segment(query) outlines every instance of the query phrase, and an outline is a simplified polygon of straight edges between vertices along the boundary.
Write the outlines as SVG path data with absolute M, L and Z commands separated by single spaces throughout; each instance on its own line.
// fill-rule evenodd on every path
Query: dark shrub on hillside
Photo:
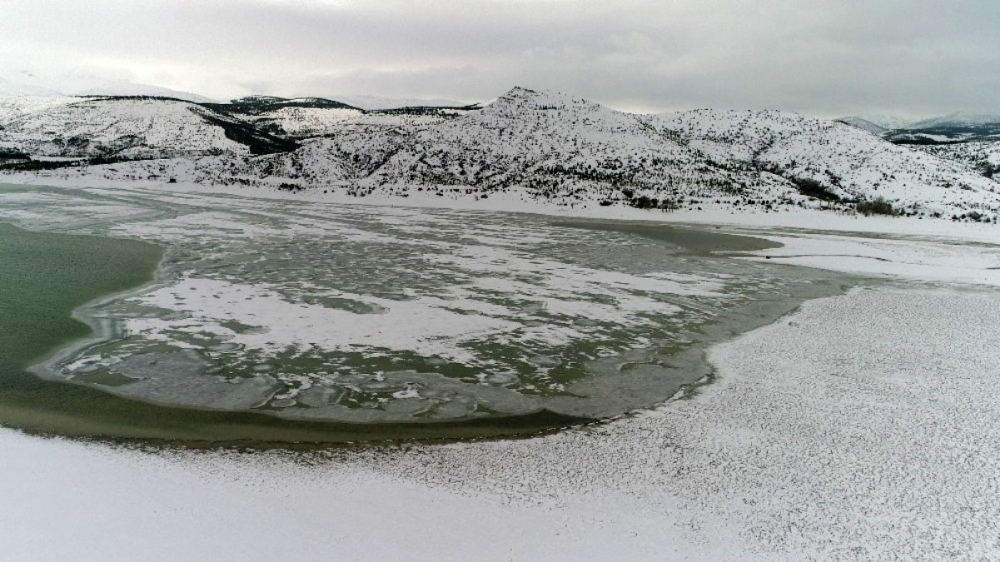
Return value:
M 643 195 L 632 199 L 628 202 L 631 206 L 642 209 L 649 209 L 658 208 L 659 200 L 655 198 L 651 198 L 647 196 Z
M 856 211 L 866 216 L 877 215 L 882 215 L 893 216 L 898 214 L 891 204 L 884 197 L 880 196 L 871 201 L 865 200 L 859 201 L 856 206 Z
M 665 211 L 673 211 L 679 209 L 678 203 L 672 200 L 668 199 L 664 199 L 659 202 L 658 208 Z
M 826 201 L 833 201 L 838 202 L 842 199 L 821 182 L 810 178 L 795 178 L 791 180 L 802 194 L 810 197 Z
M 0 159 L 21 160 L 27 160 L 31 157 L 27 154 L 13 149 L 9 149 L 0 147 Z

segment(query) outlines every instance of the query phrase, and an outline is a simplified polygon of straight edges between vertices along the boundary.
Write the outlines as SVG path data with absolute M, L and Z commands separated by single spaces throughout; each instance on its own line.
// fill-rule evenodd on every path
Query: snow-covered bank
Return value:
M 783 247 L 760 252 L 767 259 L 790 264 L 870 276 L 881 276 L 931 282 L 957 282 L 976 285 L 1000 286 L 1000 245 L 963 243 L 948 239 L 889 239 L 877 237 L 841 236 L 830 233 L 824 234 L 796 233 L 783 235 L 764 235 L 768 239 L 781 243 Z
M 599 427 L 531 440 L 336 452 L 300 459 L 274 454 L 206 453 L 149 454 L 106 446 L 27 437 L 7 430 L 0 431 L 4 462 L 0 463 L 0 542 L 12 559 L 145 560 L 195 559 L 227 560 L 290 557 L 303 560 L 338 559 L 709 559 L 991 557 L 1000 555 L 996 522 L 1000 514 L 996 477 L 1000 432 L 994 423 L 1000 403 L 991 389 L 998 384 L 1000 299 L 995 293 L 879 289 L 811 302 L 791 318 L 719 347 L 711 354 L 720 378 L 693 399 L 670 402 L 657 410 Z
M 637 559 L 653 559 L 665 554 L 692 556 L 697 552 L 681 539 L 682 530 L 670 528 L 668 516 L 650 511 L 628 497 L 611 506 L 579 499 L 571 511 L 544 505 L 511 505 L 496 497 L 464 495 L 423 485 L 365 467 L 309 465 L 293 459 L 267 455 L 177 453 L 166 457 L 94 444 L 31 437 L 0 428 L 0 542 L 5 560 L 143 561 L 314 560 L 608 559 L 627 553 Z M 725 543 L 717 551 L 721 556 L 732 552 Z
M 455 196 L 440 197 L 430 193 L 412 193 L 405 198 L 377 192 L 363 197 L 354 196 L 338 191 L 313 190 L 296 192 L 264 187 L 221 185 L 206 185 L 182 181 L 172 184 L 149 180 L 118 180 L 105 178 L 45 176 L 24 173 L 1 176 L 0 183 L 87 189 L 125 189 L 156 193 L 220 194 L 246 198 L 325 203 L 341 205 L 409 208 L 445 209 L 491 213 L 522 213 L 556 217 L 640 221 L 768 229 L 776 228 L 902 236 L 935 237 L 1000 244 L 1000 228 L 993 224 L 949 221 L 945 219 L 924 219 L 909 217 L 866 216 L 855 214 L 799 208 L 781 208 L 771 211 L 754 208 L 736 209 L 705 203 L 701 210 L 687 209 L 673 211 L 645 210 L 626 206 L 562 205 L 529 199 L 517 193 L 499 193 L 487 199 L 472 199 Z
M 488 213 L 519 213 L 565 218 L 636 221 L 686 225 L 711 226 L 733 232 L 757 236 L 781 243 L 784 247 L 758 253 L 763 257 L 785 263 L 864 275 L 895 277 L 912 280 L 955 282 L 995 286 L 1000 285 L 1000 227 L 990 224 L 907 217 L 881 217 L 803 209 L 781 209 L 770 212 L 751 209 L 737 210 L 707 206 L 702 210 L 654 211 L 623 207 L 564 206 L 524 199 L 514 194 L 502 194 L 483 200 L 416 194 L 405 199 L 376 193 L 365 197 L 355 197 L 339 192 L 306 191 L 297 193 L 258 187 L 212 186 L 134 181 L 92 181 L 79 178 L 43 178 L 24 174 L 14 179 L 28 185 L 47 185 L 101 192 L 112 196 L 118 188 L 159 197 L 169 194 L 203 196 L 220 195 L 256 200 L 287 201 L 358 207 L 383 207 L 425 209 L 444 209 Z
M 912 559 L 964 558 L 989 560 L 1000 556 L 1000 539 L 996 522 L 1000 512 L 1000 489 L 996 476 L 1000 463 L 1000 431 L 995 424 L 1000 402 L 994 390 L 999 378 L 1000 352 L 994 342 L 1000 333 L 1000 297 L 994 292 L 859 290 L 848 296 L 807 303 L 797 315 L 716 349 L 709 357 L 719 368 L 719 384 L 683 407 L 703 421 L 706 458 L 721 461 L 717 470 L 708 469 L 703 476 L 708 486 L 719 491 L 714 501 L 744 515 L 748 526 L 743 533 L 764 544 L 819 558 Z

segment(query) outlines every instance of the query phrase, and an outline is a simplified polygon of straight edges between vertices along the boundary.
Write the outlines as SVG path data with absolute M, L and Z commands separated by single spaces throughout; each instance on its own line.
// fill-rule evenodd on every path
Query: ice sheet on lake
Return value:
M 85 350 L 86 373 L 66 364 L 59 376 L 81 382 L 100 381 L 105 371 L 118 383 L 104 390 L 134 397 L 155 389 L 157 401 L 206 407 L 206 397 L 228 386 L 243 393 L 239 400 L 218 400 L 219 407 L 256 407 L 283 416 L 310 417 L 342 407 L 382 419 L 448 418 L 529 412 L 573 400 L 590 400 L 586 411 L 598 416 L 597 395 L 611 392 L 615 410 L 673 394 L 661 388 L 670 377 L 655 353 L 691 343 L 687 333 L 739 302 L 754 299 L 746 288 L 779 295 L 784 281 L 764 274 L 759 266 L 679 255 L 678 247 L 625 234 L 558 226 L 543 217 L 516 214 L 358 206 L 246 198 L 229 195 L 119 189 L 49 190 L 0 198 L 0 212 L 15 212 L 28 204 L 34 215 L 21 217 L 45 228 L 141 238 L 165 244 L 169 249 L 157 284 L 139 295 L 88 309 L 86 313 L 118 327 L 117 338 Z M 124 359 L 131 357 L 176 357 L 181 351 L 200 355 L 202 367 L 167 372 Z M 609 375 L 630 388 L 619 396 L 610 387 L 584 384 Z M 179 379 L 168 383 L 153 381 L 166 376 Z

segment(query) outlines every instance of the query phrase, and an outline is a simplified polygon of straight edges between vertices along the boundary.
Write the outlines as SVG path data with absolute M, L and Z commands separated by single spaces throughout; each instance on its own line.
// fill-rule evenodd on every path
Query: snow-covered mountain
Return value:
M 951 114 L 915 121 L 907 121 L 899 118 L 881 117 L 866 117 L 854 116 L 837 119 L 837 121 L 862 129 L 898 142 L 923 142 L 929 144 L 964 141 L 986 134 L 1000 134 L 1000 114 L 989 114 L 957 112 Z
M 331 180 L 345 182 L 352 191 L 363 193 L 386 189 L 403 195 L 412 190 L 457 191 L 478 197 L 513 189 L 525 192 L 526 196 L 567 202 L 619 199 L 622 188 L 666 187 L 687 177 L 693 162 L 678 145 L 656 133 L 634 115 L 617 112 L 583 100 L 517 88 L 481 110 L 450 116 L 436 115 L 432 121 L 413 125 L 348 129 L 339 134 L 307 143 L 299 152 L 271 156 L 267 161 L 254 162 L 255 169 L 277 170 L 305 185 L 327 183 Z
M 910 118 L 884 114 L 867 114 L 844 117 L 835 120 L 843 123 L 874 132 L 873 128 L 884 132 L 899 129 L 904 129 L 910 127 L 914 120 Z
M 360 109 L 369 110 L 377 110 L 394 109 L 410 107 L 462 107 L 470 105 L 469 103 L 445 99 L 394 98 L 368 95 L 338 95 L 331 98 Z
M 21 98 L 19 103 L 10 103 L 13 108 L 0 114 L 0 148 L 19 151 L 39 157 L 122 159 L 178 158 L 225 154 L 238 155 L 266 152 L 271 138 L 242 122 L 199 105 L 177 100 L 140 98 Z M 33 109 L 26 110 L 30 101 L 38 102 Z M 279 145 L 284 146 L 285 140 L 273 139 Z
M 8 79 L 0 76 L 0 97 L 44 96 L 50 96 L 57 95 L 58 93 L 43 87 L 23 83 Z
M 890 142 L 843 123 L 772 111 L 693 111 L 651 116 L 619 112 L 580 98 L 516 87 L 484 107 L 371 111 L 323 98 L 288 99 L 256 96 L 223 104 L 197 104 L 165 99 L 107 98 L 75 101 L 0 121 L 0 147 L 33 155 L 145 159 L 106 166 L 73 167 L 36 172 L 124 180 L 136 178 L 279 188 L 337 190 L 357 196 L 408 197 L 419 195 L 472 200 L 496 198 L 581 207 L 619 205 L 663 209 L 712 207 L 773 209 L 803 206 L 850 210 L 859 202 L 885 198 L 898 213 L 992 220 L 1000 210 L 999 185 L 962 160 L 951 160 Z
M 1000 114 L 978 114 L 962 112 L 957 112 L 948 115 L 919 121 L 906 127 L 896 127 L 902 129 L 919 130 L 949 128 L 972 128 L 986 126 L 993 126 L 1000 125 Z
M 40 74 L 24 70 L 16 70 L 0 73 L 0 96 L 144 96 L 167 97 L 198 103 L 209 103 L 214 100 L 196 94 L 158 86 L 138 83 L 120 79 L 109 79 L 85 73 Z
M 906 129 L 889 131 L 881 136 L 897 144 L 934 145 L 969 142 L 1000 141 L 1000 123 L 992 124 L 986 123 L 981 125 L 945 125 L 916 129 Z
M 868 132 L 880 136 L 892 129 L 890 129 L 861 117 L 854 116 L 835 119 L 839 122 Z
M 688 144 L 713 160 L 725 162 L 727 166 L 740 166 L 781 177 L 795 186 L 799 192 L 819 199 L 868 200 L 882 197 L 910 213 L 947 213 L 946 209 L 985 206 L 995 209 L 997 197 L 994 191 L 1000 186 L 971 172 L 967 167 L 900 146 L 893 145 L 855 128 L 834 122 L 774 111 L 716 111 L 704 110 L 663 116 L 651 121 L 654 125 L 676 134 Z
M 117 81 L 74 92 L 75 96 L 145 96 L 171 98 L 198 103 L 214 103 L 212 99 L 196 94 L 163 87 L 121 81 Z
M 1000 170 L 1000 114 L 979 114 L 959 112 L 914 122 L 887 129 L 858 117 L 838 119 L 838 121 L 869 132 L 895 144 L 907 145 L 916 150 L 963 165 L 988 178 L 995 178 Z

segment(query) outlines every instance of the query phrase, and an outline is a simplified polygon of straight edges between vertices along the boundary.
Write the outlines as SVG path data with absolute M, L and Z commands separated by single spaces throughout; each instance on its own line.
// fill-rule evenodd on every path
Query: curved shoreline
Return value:
M 93 346 L 112 341 L 125 335 L 121 330 L 117 330 L 114 322 L 86 312 L 114 301 L 130 298 L 147 292 L 163 284 L 160 273 L 169 250 L 165 249 L 163 256 L 154 271 L 152 280 L 133 289 L 103 296 L 74 308 L 70 316 L 88 326 L 92 332 L 89 336 L 63 344 L 28 367 L 28 371 L 46 380 L 76 384 L 56 376 L 55 366 L 72 356 L 76 355 Z

